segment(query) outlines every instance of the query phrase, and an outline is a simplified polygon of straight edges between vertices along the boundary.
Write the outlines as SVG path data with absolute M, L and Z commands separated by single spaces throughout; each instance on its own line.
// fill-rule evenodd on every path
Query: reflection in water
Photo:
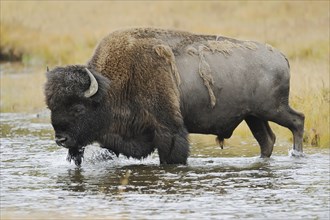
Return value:
M 84 185 L 85 179 L 82 173 L 82 169 L 80 168 L 76 168 L 74 169 L 68 169 L 67 171 L 67 175 L 62 176 L 58 176 L 58 179 L 56 183 L 64 190 L 72 191 L 77 192 L 84 192 L 87 190 L 85 186 Z
M 33 218 L 77 218 L 81 219 L 110 218 L 118 219 L 127 218 L 176 218 L 186 219 L 195 218 L 234 219 L 239 218 L 266 219 L 329 219 L 329 149 L 306 148 L 307 158 L 294 159 L 288 156 L 289 145 L 276 145 L 273 158 L 267 159 L 258 158 L 259 150 L 252 140 L 245 140 L 247 144 L 239 146 L 227 146 L 222 151 L 216 144 L 211 136 L 210 141 L 198 140 L 198 136 L 193 136 L 192 153 L 187 166 L 160 166 L 156 153 L 144 160 L 140 161 L 122 157 L 110 159 L 112 155 L 108 155 L 107 151 L 94 146 L 86 148 L 85 161 L 80 169 L 66 162 L 66 150 L 56 146 L 53 141 L 53 131 L 47 120 L 40 118 L 36 119 L 35 115 L 17 114 L 1 114 L 1 218 L 29 216 Z
M 57 176 L 57 184 L 64 190 L 79 192 L 85 192 L 102 191 L 103 193 L 111 195 L 123 192 L 135 192 L 147 194 L 162 193 L 168 194 L 187 193 L 192 193 L 196 194 L 200 189 L 203 194 L 205 191 L 225 193 L 223 187 L 238 188 L 244 187 L 255 188 L 262 188 L 269 189 L 274 188 L 273 179 L 278 177 L 269 167 L 269 161 L 260 159 L 259 161 L 248 163 L 242 166 L 237 166 L 222 164 L 218 158 L 216 162 L 212 161 L 204 161 L 200 164 L 187 166 L 169 166 L 147 165 L 129 165 L 107 170 L 101 170 L 105 167 L 100 167 L 101 171 L 95 170 L 87 170 L 83 168 L 79 168 L 69 169 L 64 173 Z M 253 178 L 255 183 L 251 185 L 251 178 Z M 190 160 L 190 164 L 194 163 Z M 196 163 L 201 162 L 196 160 Z

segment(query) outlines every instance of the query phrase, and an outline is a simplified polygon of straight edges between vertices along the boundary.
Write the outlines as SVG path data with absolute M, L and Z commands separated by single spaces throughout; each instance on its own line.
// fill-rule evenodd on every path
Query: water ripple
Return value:
M 55 145 L 53 139 L 53 131 L 47 119 L 41 118 L 35 114 L 1 114 L 1 149 L 1 218 L 19 218 L 25 216 L 32 218 L 75 218 L 84 219 L 109 218 L 120 219 L 124 218 L 145 219 L 235 219 L 239 218 L 250 219 L 329 219 L 330 174 L 329 167 L 329 149 L 306 148 L 306 158 L 292 158 L 282 149 L 269 159 L 260 159 L 257 155 L 244 157 L 232 156 L 221 157 L 216 153 L 209 151 L 212 147 L 192 144 L 193 155 L 189 158 L 187 166 L 160 166 L 157 153 L 143 160 L 128 159 L 122 156 L 117 158 L 95 145 L 87 147 L 83 166 L 79 168 L 65 161 L 67 151 Z M 241 151 L 249 152 L 251 145 L 239 146 Z

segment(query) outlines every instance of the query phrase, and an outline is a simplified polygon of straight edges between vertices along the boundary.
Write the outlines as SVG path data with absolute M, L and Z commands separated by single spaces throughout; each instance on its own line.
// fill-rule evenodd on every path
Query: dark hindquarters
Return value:
M 261 151 L 261 157 L 270 157 L 272 153 L 274 144 L 276 138 L 269 125 L 268 121 L 265 121 L 253 116 L 249 116 L 245 118 L 245 120 L 251 131 L 254 137 L 255 137 L 259 144 Z
M 262 95 L 258 97 L 258 104 L 254 109 L 254 115 L 260 119 L 264 121 L 271 121 L 289 129 L 293 134 L 294 143 L 293 144 L 293 152 L 295 156 L 303 155 L 303 146 L 302 146 L 304 126 L 304 115 L 292 109 L 289 105 L 289 98 L 290 82 L 289 69 L 283 67 L 282 70 L 273 73 L 273 80 L 269 81 L 273 83 L 268 85 L 269 87 L 267 91 Z M 264 85 L 267 86 L 267 84 Z

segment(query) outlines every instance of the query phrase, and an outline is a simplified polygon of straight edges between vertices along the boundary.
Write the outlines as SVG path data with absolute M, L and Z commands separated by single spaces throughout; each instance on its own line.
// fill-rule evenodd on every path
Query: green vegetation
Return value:
M 199 33 L 218 34 L 246 40 L 253 40 L 267 43 L 279 49 L 289 57 L 291 68 L 291 90 L 290 101 L 292 106 L 305 114 L 305 142 L 312 145 L 330 147 L 329 126 L 330 97 L 329 82 L 329 1 L 250 1 L 224 2 L 186 1 L 182 2 L 164 1 L 123 1 L 78 2 L 34 1 L 1 1 L 0 60 L 5 61 L 19 61 L 24 64 L 22 68 L 34 66 L 34 73 L 28 74 L 9 74 L 1 68 L 1 112 L 24 111 L 35 111 L 45 107 L 42 90 L 45 79 L 44 74 L 47 65 L 51 68 L 57 65 L 63 65 L 75 63 L 85 63 L 91 55 L 98 41 L 111 31 L 122 28 L 137 26 L 149 26 L 179 29 Z M 291 133 L 276 125 L 272 125 L 276 133 L 285 137 L 291 138 Z M 244 123 L 235 133 L 242 136 L 251 135 Z

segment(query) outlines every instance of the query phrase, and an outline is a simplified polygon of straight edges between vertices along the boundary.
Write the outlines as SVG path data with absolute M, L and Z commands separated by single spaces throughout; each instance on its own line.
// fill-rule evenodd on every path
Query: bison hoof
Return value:
M 292 149 L 293 150 L 289 150 L 289 155 L 290 157 L 301 158 L 306 156 L 303 152 Z

